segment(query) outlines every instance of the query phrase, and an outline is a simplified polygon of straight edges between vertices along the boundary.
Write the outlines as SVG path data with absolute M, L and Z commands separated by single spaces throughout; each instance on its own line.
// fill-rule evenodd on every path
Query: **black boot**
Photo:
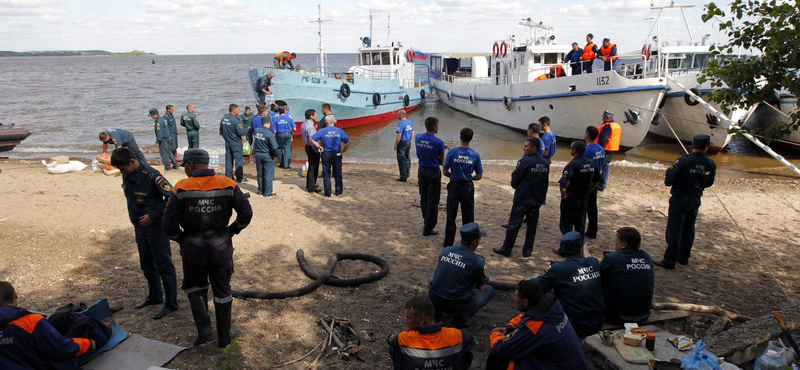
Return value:
M 195 347 L 211 340 L 211 325 L 210 318 L 208 314 L 207 295 L 207 291 L 203 291 L 201 292 L 193 292 L 188 295 L 191 309 L 196 327 L 198 331 L 198 335 L 193 344 Z
M 218 347 L 225 348 L 231 341 L 235 334 L 231 329 L 231 310 L 232 302 L 223 303 L 221 304 L 215 302 L 215 307 L 216 323 L 218 339 Z

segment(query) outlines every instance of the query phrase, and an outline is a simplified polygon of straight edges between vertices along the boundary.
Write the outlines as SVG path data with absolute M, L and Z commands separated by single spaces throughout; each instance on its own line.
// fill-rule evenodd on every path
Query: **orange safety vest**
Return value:
M 614 121 L 610 121 L 603 124 L 598 128 L 598 132 L 602 132 L 602 131 L 606 126 L 610 126 L 611 130 L 611 133 L 606 142 L 604 146 L 604 150 L 609 151 L 619 151 L 621 132 L 622 130 L 619 124 Z M 599 135 L 598 138 L 599 141 Z
M 281 64 L 282 64 L 291 59 L 291 54 L 287 51 L 283 51 L 281 52 L 276 54 L 275 57 L 275 58 L 280 60 Z M 282 56 L 284 55 L 288 55 L 290 56 L 283 58 Z
M 595 52 L 593 51 L 597 45 L 592 42 L 589 42 L 584 48 L 584 52 L 581 59 L 585 61 L 587 61 L 594 60 L 596 56 Z
M 608 56 L 611 54 L 612 50 L 616 45 L 613 43 L 609 43 L 608 47 L 602 46 L 600 50 L 601 55 L 609 57 Z M 617 59 L 617 55 L 611 56 L 611 61 L 615 61 Z
M 545 80 L 548 79 L 548 75 L 547 74 L 543 74 L 539 76 L 533 81 Z
M 564 77 L 566 75 L 562 66 L 561 65 L 558 65 L 550 67 L 549 71 L 552 76 L 552 78 Z

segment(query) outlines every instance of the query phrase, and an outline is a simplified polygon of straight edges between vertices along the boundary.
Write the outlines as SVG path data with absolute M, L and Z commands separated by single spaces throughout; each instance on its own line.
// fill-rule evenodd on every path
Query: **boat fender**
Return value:
M 423 89 L 420 90 L 420 95 L 421 99 L 425 99 L 426 95 L 426 91 Z
M 695 106 L 700 103 L 698 102 L 700 101 L 695 100 L 687 93 L 685 93 L 684 98 L 685 103 L 690 106 Z M 695 94 L 695 95 L 700 96 L 700 91 L 696 88 L 691 88 L 690 91 Z
M 656 112 L 651 122 L 651 125 L 656 126 L 658 126 L 660 123 L 660 117 L 661 115 L 659 111 L 657 114 Z
M 719 127 L 719 119 L 717 116 L 710 113 L 708 113 L 706 114 L 707 122 L 711 128 L 716 128 L 718 125 Z
M 351 91 L 349 86 L 347 83 L 343 83 L 340 88 L 340 95 L 345 98 L 349 97 L 351 93 Z
M 373 94 L 372 101 L 375 106 L 377 106 L 381 104 L 381 97 L 380 93 L 377 93 L 377 92 Z
M 470 94 L 469 96 L 469 100 L 471 104 L 474 104 L 475 102 L 475 98 L 474 94 Z
M 406 93 L 403 98 L 403 103 L 404 107 L 408 107 L 410 104 L 410 99 L 408 95 Z
M 662 109 L 666 103 L 667 96 L 665 95 L 661 100 L 659 104 L 658 109 Z
M 452 99 L 452 95 L 450 91 L 447 91 L 446 94 L 447 99 L 450 100 Z
M 506 109 L 509 110 L 511 109 L 511 104 L 512 100 L 511 98 L 506 96 L 507 97 L 503 97 L 503 104 Z
M 507 53 L 508 46 L 505 41 L 503 41 L 500 46 L 499 54 L 504 58 L 506 57 Z
M 645 44 L 642 49 L 642 54 L 645 60 L 649 60 L 651 55 L 651 45 L 649 44 Z
M 498 43 L 496 42 L 495 42 L 492 49 L 493 53 L 493 55 L 496 59 L 499 55 L 499 52 L 500 48 Z

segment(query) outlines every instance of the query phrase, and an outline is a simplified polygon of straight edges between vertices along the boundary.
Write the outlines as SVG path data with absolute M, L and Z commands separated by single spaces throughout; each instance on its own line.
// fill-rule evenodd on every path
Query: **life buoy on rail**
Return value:
M 493 55 L 496 59 L 499 55 L 499 49 L 500 51 L 499 44 L 496 42 L 495 42 L 492 49 L 493 53 Z
M 642 55 L 643 55 L 645 60 L 649 60 L 651 56 L 651 45 L 649 44 L 645 44 L 642 49 Z
M 372 101 L 375 106 L 376 106 L 380 105 L 381 101 L 381 97 L 380 93 L 377 93 L 377 92 L 373 94 Z
M 408 95 L 406 93 L 403 98 L 403 103 L 404 107 L 408 107 L 410 104 L 410 99 Z
M 690 106 L 695 106 L 699 104 L 699 101 L 693 99 L 689 94 L 690 93 L 685 93 L 684 98 L 685 103 Z M 691 88 L 690 91 L 694 94 L 698 96 L 700 96 L 700 91 L 696 88 Z
M 500 46 L 500 50 L 499 51 L 500 55 L 504 58 L 506 57 L 507 53 L 508 46 L 505 41 L 503 41 Z
M 503 104 L 506 109 L 509 110 L 511 109 L 511 104 L 512 100 L 510 97 L 506 96 L 507 97 L 503 97 Z
M 340 88 L 340 95 L 345 98 L 349 97 L 351 93 L 351 91 L 349 86 L 347 83 L 343 83 Z

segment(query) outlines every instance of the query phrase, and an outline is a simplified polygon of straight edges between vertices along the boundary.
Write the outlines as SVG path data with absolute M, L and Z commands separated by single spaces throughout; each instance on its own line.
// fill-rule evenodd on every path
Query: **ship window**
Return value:
M 371 65 L 371 62 L 370 53 L 363 53 L 362 56 L 363 57 L 362 62 L 363 65 Z
M 541 63 L 542 55 L 537 53 L 538 54 L 534 54 L 533 58 L 533 62 L 536 63 Z
M 544 63 L 547 64 L 556 64 L 560 61 L 559 56 L 557 53 L 548 53 L 546 54 L 545 55 L 545 59 Z
M 694 59 L 693 68 L 698 68 L 700 69 L 705 67 L 709 62 L 712 58 L 711 54 L 696 54 Z
M 380 53 L 372 53 L 372 64 L 375 65 L 381 65 L 381 62 Z
M 391 63 L 391 59 L 389 55 L 389 52 L 382 52 L 381 55 L 382 65 L 390 65 Z

